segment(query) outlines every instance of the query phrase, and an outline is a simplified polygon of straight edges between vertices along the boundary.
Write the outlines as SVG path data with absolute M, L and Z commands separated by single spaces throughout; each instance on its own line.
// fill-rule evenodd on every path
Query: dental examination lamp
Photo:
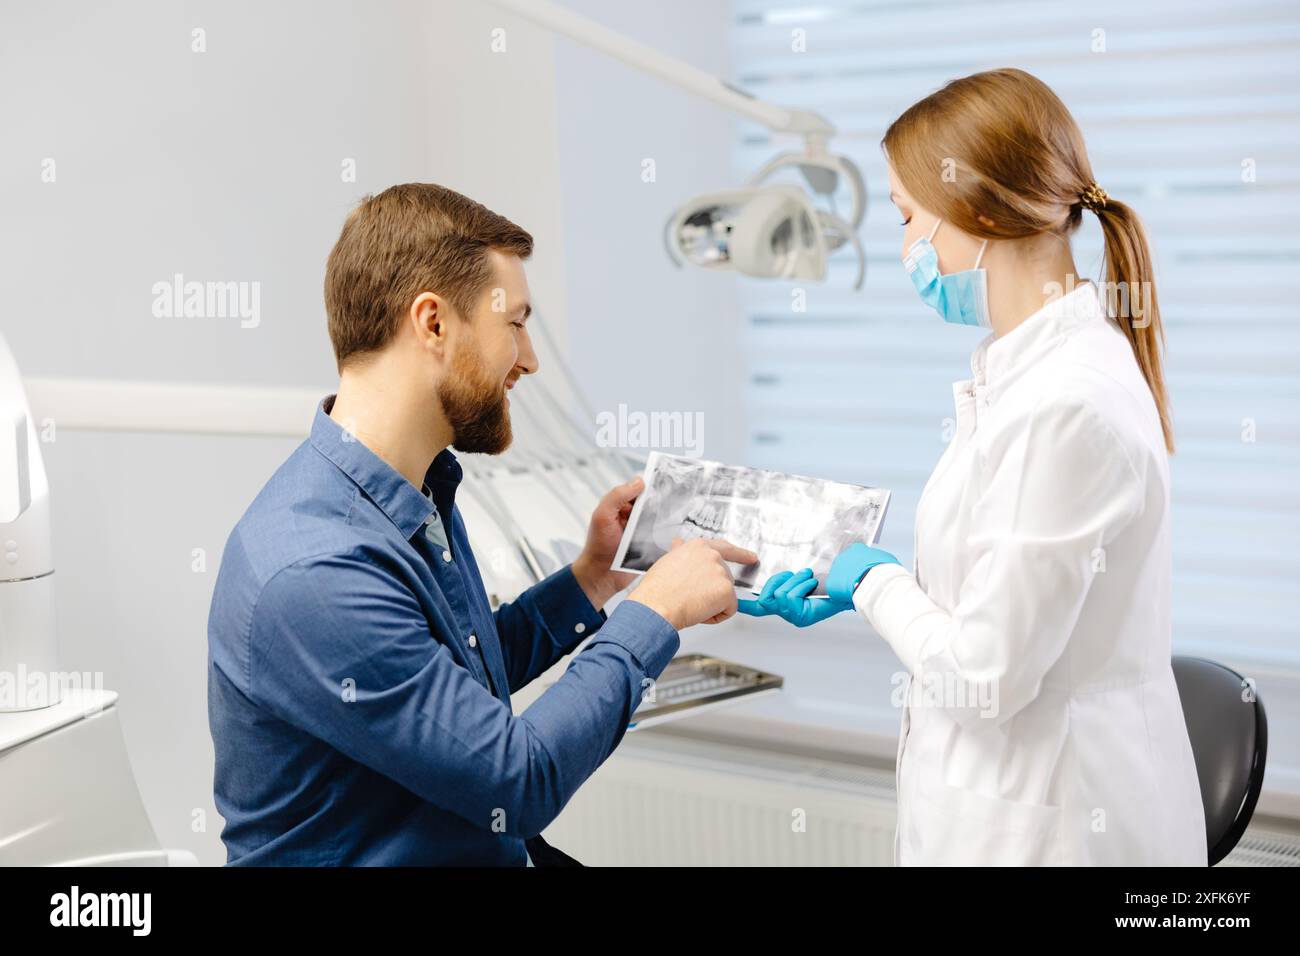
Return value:
M 826 119 L 810 111 L 778 107 L 755 98 L 698 69 L 596 23 L 549 0 L 492 0 L 495 4 L 549 30 L 562 35 L 727 108 L 776 132 L 803 136 L 803 151 L 778 154 L 757 171 L 744 188 L 697 196 L 680 207 L 666 224 L 665 241 L 670 259 L 677 264 L 736 271 L 754 277 L 821 280 L 826 277 L 828 256 L 849 244 L 857 255 L 858 271 L 854 289 L 860 289 L 865 275 L 865 255 L 857 232 L 866 213 L 866 189 L 860 170 L 849 158 L 829 152 L 828 143 L 836 130 Z M 798 169 L 812 194 L 799 186 L 766 182 L 779 171 L 791 167 Z M 844 181 L 853 199 L 847 220 L 834 209 L 834 195 Z M 822 206 L 813 202 L 814 196 L 822 198 Z

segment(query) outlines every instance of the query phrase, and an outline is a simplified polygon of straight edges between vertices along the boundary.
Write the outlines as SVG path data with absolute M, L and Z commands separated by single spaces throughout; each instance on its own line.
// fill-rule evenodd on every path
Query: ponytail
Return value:
M 1164 336 L 1155 289 L 1153 263 L 1141 219 L 1131 207 L 1108 196 L 1094 183 L 1085 191 L 1083 205 L 1096 213 L 1104 236 L 1105 248 L 1104 259 L 1106 306 L 1128 338 L 1138 364 L 1155 401 L 1167 451 L 1174 453 L 1173 427 L 1162 367 Z

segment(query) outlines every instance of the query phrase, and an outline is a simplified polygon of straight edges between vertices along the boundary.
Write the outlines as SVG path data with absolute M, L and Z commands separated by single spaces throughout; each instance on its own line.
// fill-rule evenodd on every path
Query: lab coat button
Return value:
M 475 634 L 470 634 L 468 641 L 470 648 L 477 648 L 477 638 Z
M 586 628 L 584 623 L 580 622 L 575 625 L 574 629 L 576 633 L 581 634 L 585 632 Z
M 442 553 L 443 560 L 446 562 L 451 562 L 452 556 L 449 550 L 444 550 Z

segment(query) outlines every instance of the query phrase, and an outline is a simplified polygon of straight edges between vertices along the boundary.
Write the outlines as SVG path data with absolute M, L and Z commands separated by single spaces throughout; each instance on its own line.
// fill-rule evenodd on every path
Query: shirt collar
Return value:
M 985 400 L 991 402 L 999 393 L 1029 370 L 1043 355 L 1052 350 L 1079 328 L 1106 318 L 1099 299 L 1096 284 L 1086 280 L 1070 292 L 1048 303 L 1005 335 L 990 334 L 978 344 L 971 356 L 972 379 L 969 384 L 984 393 Z
M 423 481 L 433 494 L 433 503 L 414 485 L 356 438 L 348 433 L 328 415 L 336 396 L 331 393 L 317 407 L 309 440 L 314 448 L 352 479 L 408 539 L 428 520 L 436 507 L 445 514 L 450 513 L 457 487 L 463 476 L 462 468 L 450 448 L 442 450 L 431 463 Z

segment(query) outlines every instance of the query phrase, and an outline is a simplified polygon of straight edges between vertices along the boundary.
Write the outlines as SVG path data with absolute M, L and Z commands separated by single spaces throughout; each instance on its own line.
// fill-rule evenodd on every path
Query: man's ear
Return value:
M 431 292 L 422 292 L 412 302 L 408 312 L 407 320 L 418 343 L 425 350 L 440 356 L 444 354 L 447 346 L 449 307 L 441 297 Z

